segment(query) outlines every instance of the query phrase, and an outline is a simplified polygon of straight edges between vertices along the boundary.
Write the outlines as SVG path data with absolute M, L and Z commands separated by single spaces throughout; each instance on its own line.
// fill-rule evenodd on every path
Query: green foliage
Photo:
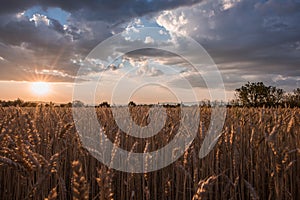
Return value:
M 238 99 L 240 103 L 244 106 L 258 107 L 263 106 L 275 106 L 280 105 L 283 103 L 284 91 L 273 86 L 267 86 L 262 82 L 255 82 L 253 83 L 249 82 L 240 88 L 236 89 Z

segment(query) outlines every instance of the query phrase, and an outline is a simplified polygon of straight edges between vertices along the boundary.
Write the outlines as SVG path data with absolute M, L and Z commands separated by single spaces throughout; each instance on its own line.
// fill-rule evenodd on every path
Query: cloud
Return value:
M 1 63 L 2 72 L 0 76 L 0 80 L 23 80 L 26 73 L 28 77 L 32 77 L 35 73 L 35 69 L 44 70 L 58 70 L 71 76 L 75 76 L 80 66 L 73 62 L 74 59 L 83 59 L 90 50 L 100 41 L 110 35 L 110 30 L 106 29 L 101 31 L 95 28 L 96 33 L 91 36 L 90 31 L 92 27 L 101 24 L 101 22 L 85 23 L 66 26 L 61 25 L 59 21 L 40 14 L 34 14 L 32 18 L 18 14 L 20 15 L 9 15 L 9 20 L 5 21 L 8 16 L 0 16 L 0 54 L 8 61 L 5 65 Z M 73 79 L 62 77 L 58 74 L 51 79 L 53 81 L 61 81 L 61 79 L 68 81 L 73 81 Z M 29 68 L 33 69 L 28 71 L 21 76 L 14 72 L 18 69 L 22 71 Z M 54 77 L 60 77 L 59 79 Z
M 144 42 L 147 44 L 152 43 L 154 43 L 154 39 L 152 37 L 148 36 L 146 37 Z
M 241 1 L 242 0 L 223 0 L 222 3 L 222 8 L 221 6 L 222 10 L 227 10 L 235 6 L 235 4 Z
M 148 1 L 122 0 L 97 2 L 76 0 L 71 3 L 57 0 L 36 1 L 32 0 L 23 1 L 9 0 L 4 0 L 0 9 L 0 59 L 0 80 L 24 80 L 36 76 L 38 71 L 45 73 L 37 75 L 49 76 L 54 81 L 59 80 L 72 81 L 80 67 L 80 63 L 91 50 L 100 42 L 111 36 L 124 30 L 129 32 L 136 31 L 138 27 L 150 25 L 160 26 L 166 29 L 158 34 L 162 37 L 167 37 L 168 31 L 172 32 L 170 39 L 166 39 L 164 45 L 173 45 L 187 50 L 189 46 L 180 40 L 178 35 L 190 36 L 204 46 L 219 67 L 229 88 L 234 88 L 248 79 L 259 81 L 271 81 L 280 75 L 288 79 L 276 81 L 283 84 L 291 84 L 297 82 L 300 75 L 300 41 L 299 37 L 300 29 L 300 1 L 288 0 L 284 1 L 270 0 L 263 1 L 231 0 L 205 1 L 198 0 Z M 171 53 L 152 49 L 146 49 L 127 53 L 125 58 L 132 62 L 155 59 L 158 67 L 142 66 L 139 73 L 157 76 L 163 73 L 162 66 L 173 66 L 182 67 L 182 72 L 190 72 L 189 67 L 184 59 Z M 42 9 L 57 8 L 70 14 L 63 24 L 58 17 L 52 17 L 44 12 L 34 12 L 30 17 L 27 12 L 38 6 Z M 144 35 L 143 39 L 136 43 L 145 44 L 156 44 L 157 38 L 150 35 Z M 133 43 L 128 40 L 123 40 L 115 52 L 121 52 Z M 95 66 L 86 69 L 87 73 L 100 72 L 104 66 Z M 196 86 L 202 86 L 201 81 L 196 80 L 191 73 L 187 78 Z M 119 63 L 109 68 L 113 70 L 120 70 Z M 197 58 L 197 52 L 190 56 Z
M 21 12 L 30 8 L 34 6 L 40 6 L 43 8 L 56 7 L 71 13 L 78 18 L 84 18 L 90 20 L 97 20 L 115 22 L 119 20 L 128 20 L 128 18 L 131 18 L 144 15 L 162 10 L 169 9 L 173 9 L 177 7 L 193 5 L 193 4 L 201 2 L 201 0 L 188 0 L 184 1 L 178 0 L 169 1 L 159 0 L 155 1 L 151 1 L 121 0 L 105 0 L 100 2 L 94 1 L 87 1 L 75 0 L 71 2 L 73 3 L 57 0 L 46 0 L 44 1 L 28 0 L 20 2 L 16 0 L 5 0 L 1 3 L 6 6 L 0 7 L 0 14 L 16 13 Z
M 160 0 L 151 2 L 130 0 L 103 1 L 99 2 L 91 1 L 86 2 L 77 0 L 67 3 L 63 1 L 51 0 L 42 1 L 28 0 L 26 1 L 4 0 L 0 9 L 0 55 L 10 61 L 5 64 L 1 64 L 1 72 L 7 72 L 0 75 L 1 80 L 17 80 L 21 79 L 15 71 L 22 71 L 27 70 L 27 73 L 35 73 L 35 69 L 42 70 L 57 70 L 64 74 L 71 76 L 76 75 L 77 71 L 80 66 L 72 61 L 82 59 L 99 43 L 113 34 L 121 31 L 125 29 L 127 24 L 133 19 L 135 27 L 142 22 L 136 17 L 154 13 L 161 10 L 192 5 L 201 1 L 197 0 L 180 1 L 176 0 L 168 2 Z M 65 12 L 69 14 L 65 24 L 61 24 L 59 19 L 60 12 Z M 47 15 L 45 11 L 50 8 L 56 8 L 57 16 L 53 18 Z M 146 38 L 145 42 L 153 42 L 150 38 Z M 29 17 L 28 13 L 33 13 Z M 41 12 L 36 9 L 40 8 Z M 58 74 L 55 76 L 62 76 Z
M 49 26 L 50 25 L 50 21 L 47 17 L 47 16 L 39 14 L 34 14 L 30 20 L 31 21 L 33 21 L 34 22 L 36 26 L 41 25 L 45 25 Z
M 264 77 L 258 75 L 272 73 L 272 76 L 280 75 L 296 77 L 300 76 L 299 69 L 300 57 L 299 46 L 297 45 L 299 41 L 300 25 L 298 21 L 300 18 L 300 3 L 292 0 L 284 1 L 269 0 L 265 1 L 221 0 L 223 1 L 208 1 L 202 4 L 198 4 L 188 8 L 184 7 L 168 11 L 163 11 L 156 15 L 157 23 L 169 31 L 173 31 L 193 38 L 203 45 L 223 73 L 234 71 L 238 75 L 252 75 L 257 78 L 253 81 L 264 81 Z M 180 23 L 179 16 L 184 16 L 184 21 Z M 236 86 L 241 83 L 238 79 Z M 172 39 L 176 42 L 176 36 Z M 295 87 L 291 84 L 290 87 Z
M 139 76 L 158 76 L 163 74 L 164 73 L 160 70 L 152 66 L 152 67 L 149 66 L 149 62 L 150 61 L 146 60 L 142 62 L 140 62 L 136 65 L 138 65 L 138 70 L 137 68 L 136 74 Z
M 169 11 L 163 11 L 159 16 L 158 14 L 157 21 L 158 25 L 162 26 L 168 30 L 169 31 L 180 34 L 185 35 L 187 34 L 187 30 L 185 30 L 184 26 L 188 24 L 189 22 L 185 15 L 185 12 L 173 13 L 175 12 Z

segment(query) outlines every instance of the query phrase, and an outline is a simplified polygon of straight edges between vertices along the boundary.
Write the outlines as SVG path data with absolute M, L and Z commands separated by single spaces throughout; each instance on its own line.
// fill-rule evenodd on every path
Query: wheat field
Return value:
M 40 106 L 36 108 L 0 108 L 0 200 L 13 199 L 101 199 L 143 199 L 147 200 L 172 199 L 178 200 L 199 199 L 231 199 L 235 200 L 260 199 L 297 199 L 300 195 L 300 108 L 227 108 L 227 116 L 223 129 L 222 134 L 213 150 L 204 159 L 199 159 L 198 154 L 210 122 L 211 109 L 206 107 L 199 108 L 201 115 L 198 134 L 192 144 L 184 154 L 176 161 L 163 169 L 152 172 L 138 174 L 121 172 L 107 167 L 92 157 L 82 145 L 74 124 L 71 108 L 44 107 Z M 175 135 L 180 121 L 179 108 L 168 107 L 167 112 L 167 119 L 164 127 L 157 135 L 146 139 L 139 139 L 129 136 L 118 128 L 114 120 L 110 108 L 97 108 L 97 114 L 103 129 L 110 140 L 123 149 L 134 152 L 146 152 L 161 148 L 169 142 Z M 147 125 L 148 106 L 136 106 L 131 109 L 131 116 L 138 125 Z

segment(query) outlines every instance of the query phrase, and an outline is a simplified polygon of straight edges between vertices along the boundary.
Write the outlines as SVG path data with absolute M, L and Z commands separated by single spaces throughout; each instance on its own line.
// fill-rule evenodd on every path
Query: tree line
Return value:
M 274 107 L 278 106 L 285 107 L 300 107 L 300 88 L 294 89 L 292 93 L 288 93 L 281 89 L 274 86 L 267 86 L 262 82 L 249 82 L 238 88 L 235 91 L 235 99 L 227 103 L 228 106 L 235 106 L 258 107 Z M 39 105 L 47 106 L 62 107 L 81 107 L 86 106 L 83 102 L 79 101 L 75 101 L 64 104 L 56 104 L 52 102 L 46 103 L 41 103 L 25 101 L 18 99 L 11 101 L 0 101 L 0 106 L 3 107 L 15 106 L 24 107 L 35 107 Z M 202 101 L 201 106 L 212 106 L 218 103 L 212 102 L 208 101 Z M 110 104 L 106 102 L 103 102 L 95 107 L 110 107 Z M 127 105 L 132 106 L 136 106 L 136 104 L 132 101 Z M 180 103 L 175 105 L 168 105 L 171 106 L 180 106 Z
M 294 89 L 292 93 L 287 93 L 282 89 L 278 88 L 274 86 L 267 86 L 262 82 L 249 82 L 247 83 L 241 87 L 236 89 L 235 91 L 236 93 L 236 97 L 234 101 L 233 99 L 232 105 L 238 106 L 257 107 L 263 107 L 261 106 L 270 107 L 274 107 L 278 106 L 285 107 L 300 107 L 300 88 Z

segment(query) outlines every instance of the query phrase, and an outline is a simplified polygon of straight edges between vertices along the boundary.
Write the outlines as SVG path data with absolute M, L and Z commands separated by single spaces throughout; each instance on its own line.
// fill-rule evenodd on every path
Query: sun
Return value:
M 39 96 L 43 96 L 49 93 L 50 89 L 50 87 L 49 83 L 45 82 L 34 82 L 32 83 L 31 84 L 31 91 L 35 94 Z

